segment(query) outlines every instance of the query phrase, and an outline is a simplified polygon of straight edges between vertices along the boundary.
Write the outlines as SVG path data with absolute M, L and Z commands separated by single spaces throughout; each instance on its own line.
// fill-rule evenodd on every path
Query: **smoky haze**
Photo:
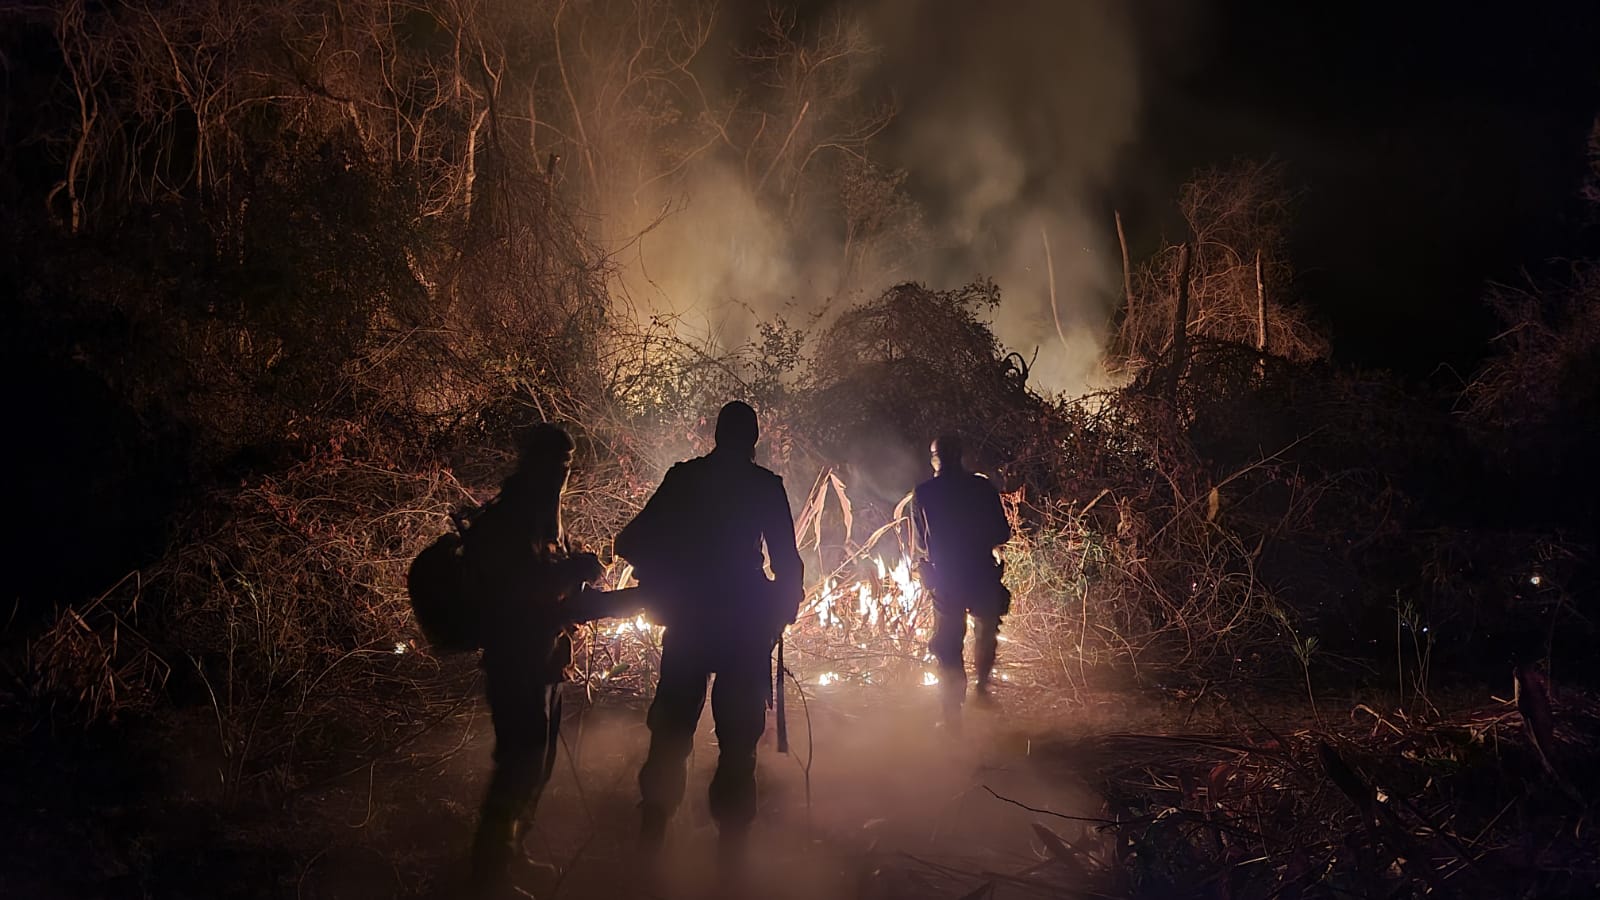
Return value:
M 731 894 L 794 900 L 927 896 L 927 882 L 918 882 L 914 860 L 924 857 L 965 872 L 1021 871 L 1040 862 L 1032 825 L 1043 824 L 1076 841 L 1081 835 L 1050 814 L 1033 813 L 997 799 L 989 792 L 1068 815 L 1094 815 L 1100 806 L 1090 790 L 1000 716 L 970 711 L 966 736 L 956 738 L 937 726 L 937 689 L 910 685 L 865 689 L 841 685 L 830 688 L 808 687 L 806 702 L 790 687 L 790 754 L 777 753 L 771 721 L 758 753 L 759 807 L 750 854 L 752 889 Z M 650 740 L 641 708 L 605 702 L 569 717 L 563 728 L 563 758 L 541 800 L 524 848 L 536 859 L 568 867 L 560 882 L 560 896 L 695 898 L 731 895 L 719 887 L 716 872 L 716 828 L 709 815 L 706 794 L 718 754 L 709 708 L 702 716 L 688 770 L 685 799 L 673 820 L 659 868 L 643 867 L 635 851 L 638 822 L 636 778 Z M 467 789 L 487 778 L 488 741 L 481 741 L 456 758 Z M 518 879 L 540 896 L 548 895 L 553 873 L 523 870 Z M 947 877 L 937 896 L 964 896 L 982 881 Z M 814 683 L 817 671 L 802 665 L 807 682 Z
M 1090 204 L 1111 174 L 1120 150 L 1135 139 L 1139 114 L 1139 70 L 1135 29 L 1121 3 L 1032 0 L 982 6 L 953 0 L 882 0 L 799 14 L 790 33 L 808 61 L 836 60 L 789 81 L 751 73 L 751 47 L 763 47 L 759 17 L 746 10 L 720 10 L 715 30 L 695 61 L 693 136 L 677 136 L 678 145 L 706 148 L 606 193 L 600 217 L 622 264 L 621 287 L 639 313 L 675 315 L 681 328 L 730 344 L 748 336 L 754 316 L 786 315 L 792 321 L 878 293 L 899 280 L 917 280 L 942 289 L 985 276 L 995 278 L 1005 297 L 992 322 L 1001 341 L 1033 362 L 1035 387 L 1079 393 L 1100 381 L 1099 346 L 1120 281 L 1120 262 L 1110 222 Z M 866 239 L 850 230 L 849 200 L 840 200 L 852 161 L 863 158 L 892 180 L 888 212 L 872 218 Z
M 1002 342 L 1025 355 L 1040 350 L 1032 374 L 1038 386 L 1075 392 L 1097 380 L 1100 338 L 1119 276 L 1117 250 L 1087 202 L 1110 177 L 1120 150 L 1135 138 L 1139 113 L 1138 68 L 1133 28 L 1122 3 L 1037 0 L 980 5 L 949 0 L 885 0 L 873 11 L 874 31 L 886 47 L 882 76 L 902 98 L 903 110 L 889 146 L 896 164 L 910 171 L 937 235 L 935 254 L 926 267 L 928 280 L 950 285 L 982 273 L 994 277 L 1006 297 L 993 324 Z M 1056 302 L 1052 311 L 1049 282 L 1053 267 Z

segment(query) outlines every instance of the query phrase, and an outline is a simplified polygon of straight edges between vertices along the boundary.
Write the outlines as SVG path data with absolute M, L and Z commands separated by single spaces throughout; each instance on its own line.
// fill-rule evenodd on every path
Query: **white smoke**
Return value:
M 1121 263 L 1109 226 L 1091 203 L 1111 178 L 1119 153 L 1136 138 L 1140 111 L 1137 46 L 1128 4 L 1098 0 L 1030 0 L 984 5 L 938 0 L 884 0 L 874 17 L 886 47 L 886 70 L 910 87 L 892 152 L 896 162 L 922 177 L 923 195 L 946 251 L 927 277 L 948 284 L 986 273 L 1000 285 L 1004 300 L 993 325 L 1001 341 L 1027 358 L 1038 352 L 1032 375 L 1035 386 L 1077 393 L 1093 386 L 1099 372 L 1099 349 Z
M 746 337 L 753 317 L 787 313 L 794 320 L 832 300 L 835 308 L 908 278 L 946 289 L 985 275 L 996 279 L 1004 299 L 992 323 L 1002 343 L 1030 360 L 1035 387 L 1076 393 L 1095 387 L 1100 377 L 1100 345 L 1120 280 L 1120 263 L 1109 213 L 1096 205 L 1124 148 L 1136 138 L 1140 113 L 1137 39 L 1128 7 L 1113 0 L 1023 0 L 983 5 L 957 0 L 882 0 L 855 15 L 853 29 L 877 48 L 867 64 L 851 69 L 861 95 L 895 100 L 897 116 L 870 147 L 883 166 L 907 172 L 906 189 L 922 210 L 924 253 L 872 258 L 866 269 L 844 271 L 844 236 L 836 215 L 795 213 L 806 197 L 776 203 L 770 189 L 757 196 L 762 174 L 726 148 L 712 148 L 670 177 L 651 180 L 602 212 L 613 236 L 643 234 L 620 254 L 623 287 L 640 312 L 671 315 L 682 328 L 729 343 Z M 704 81 L 739 91 L 730 51 L 722 77 Z M 799 130 L 800 139 L 818 141 L 808 119 Z M 733 103 L 732 95 L 711 101 L 719 109 Z

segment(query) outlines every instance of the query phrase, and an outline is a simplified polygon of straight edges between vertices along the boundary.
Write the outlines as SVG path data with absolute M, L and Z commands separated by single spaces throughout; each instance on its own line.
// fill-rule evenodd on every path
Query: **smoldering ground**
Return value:
M 688 791 L 656 870 L 643 867 L 632 849 L 638 822 L 636 776 L 648 745 L 643 700 L 611 697 L 584 705 L 581 690 L 570 686 L 561 757 L 522 845 L 526 856 L 515 868 L 516 888 L 541 898 L 660 897 L 882 898 L 931 897 L 924 861 L 964 872 L 1015 872 L 1040 862 L 1032 822 L 1063 823 L 997 799 L 989 792 L 1067 814 L 1092 814 L 1086 792 L 1030 755 L 1031 745 L 1002 715 L 968 709 L 966 734 L 956 740 L 937 725 L 937 688 L 911 684 L 904 687 L 808 686 L 804 705 L 790 689 L 790 755 L 778 754 L 770 726 L 759 751 L 760 807 L 746 879 L 730 887 L 716 876 L 716 833 L 704 799 L 718 752 L 708 707 L 689 766 Z M 310 802 L 343 831 L 305 865 L 299 897 L 456 897 L 463 879 L 464 858 L 493 743 L 481 710 L 452 733 L 439 732 L 413 753 L 414 765 L 370 784 L 366 771 Z M 954 898 L 979 885 L 941 875 L 942 887 Z

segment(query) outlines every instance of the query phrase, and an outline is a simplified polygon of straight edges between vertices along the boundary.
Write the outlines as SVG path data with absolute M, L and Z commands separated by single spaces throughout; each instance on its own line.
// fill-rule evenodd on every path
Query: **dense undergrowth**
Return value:
M 1449 806 L 1502 763 L 1517 770 L 1507 804 L 1593 794 L 1563 774 L 1594 737 L 1590 713 L 1546 728 L 1527 707 L 1461 723 L 1433 699 L 1443 685 L 1507 686 L 1513 667 L 1558 684 L 1593 678 L 1596 277 L 1586 265 L 1566 284 L 1497 296 L 1509 330 L 1479 379 L 1455 394 L 1337 366 L 1303 314 L 1286 305 L 1267 316 L 1247 259 L 1282 231 L 1277 201 L 1216 177 L 1184 196 L 1193 231 L 1214 237 L 1189 273 L 1170 247 L 1139 266 L 1140 307 L 1124 311 L 1112 352 L 1123 386 L 1077 398 L 1036 392 L 1024 356 L 1000 345 L 985 322 L 1004 297 L 987 281 L 947 290 L 900 283 L 811 322 L 763 321 L 742 344 L 692 339 L 673 320 L 639 315 L 614 290 L 612 259 L 533 149 L 478 126 L 491 114 L 480 76 L 437 107 L 451 127 L 418 132 L 409 150 L 280 66 L 274 86 L 232 84 L 227 120 L 196 119 L 155 102 L 179 89 L 141 51 L 153 37 L 122 21 L 121 56 L 102 58 L 73 42 L 81 18 L 29 25 L 58 37 L 63 80 L 18 89 L 56 104 L 83 99 L 65 85 L 105 84 L 98 101 L 116 122 L 80 172 L 29 179 L 88 149 L 89 134 L 62 125 L 44 145 L 19 140 L 19 128 L 59 124 L 49 111 L 4 122 L 12 165 L 2 219 L 7 356 L 29 388 L 28 521 L 5 638 L 3 701 L 19 743 L 137 733 L 144 748 L 175 740 L 208 774 L 196 798 L 222 807 L 286 797 L 392 751 L 471 697 L 471 661 L 432 658 L 411 620 L 402 587 L 406 565 L 460 507 L 491 497 L 519 425 L 564 422 L 580 441 L 566 520 L 574 536 L 609 558 L 608 542 L 672 462 L 708 448 L 710 415 L 730 397 L 749 399 L 763 415 L 763 461 L 785 476 L 799 510 L 810 486 L 841 485 L 804 533 L 809 571 L 831 573 L 891 549 L 898 504 L 920 475 L 927 438 L 957 428 L 1004 490 L 1019 531 L 1006 556 L 1017 605 L 1006 634 L 1019 679 L 1068 697 L 1120 685 L 1270 684 L 1328 718 L 1347 716 L 1356 695 L 1379 724 L 1358 748 L 1348 728 L 1243 748 L 1206 745 L 1208 771 L 1174 761 L 1173 797 L 1110 808 L 1117 845 L 1075 860 L 1124 893 L 1162 897 L 1170 885 L 1125 871 L 1128 842 L 1154 841 L 1179 854 L 1174 871 L 1222 885 L 1247 853 L 1288 854 L 1273 883 L 1296 891 L 1358 877 L 1422 884 L 1491 866 L 1443 835 Z M 1326 839 L 1239 832 L 1243 818 L 1312 821 L 1349 793 L 1318 740 L 1361 758 L 1424 762 L 1383 789 L 1421 798 L 1427 766 L 1453 768 L 1464 788 L 1361 827 L 1355 876 L 1327 861 Z M 646 690 L 650 657 L 606 660 L 611 689 Z M 1183 276 L 1198 279 L 1189 331 L 1172 328 Z M 1414 872 L 1417 829 L 1449 866 Z M 495 53 L 491 23 L 459 23 L 460 35 Z

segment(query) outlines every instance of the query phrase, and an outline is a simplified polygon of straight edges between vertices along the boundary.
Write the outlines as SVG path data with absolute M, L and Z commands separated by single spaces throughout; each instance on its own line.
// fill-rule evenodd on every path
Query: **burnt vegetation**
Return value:
M 728 104 L 699 89 L 712 19 L 673 2 L 64 2 L 1 12 L 4 312 L 24 508 L 3 645 L 6 754 L 17 764 L 73 768 L 116 755 L 122 774 L 5 786 L 8 808 L 48 809 L 49 824 L 6 849 L 23 890 L 57 879 L 65 845 L 94 858 L 68 889 L 109 896 L 210 896 L 245 872 L 264 897 L 293 892 L 305 860 L 248 843 L 309 791 L 381 765 L 472 702 L 473 661 L 428 654 L 403 595 L 406 565 L 459 508 L 485 500 L 509 461 L 511 431 L 541 419 L 572 423 L 580 441 L 568 527 L 602 549 L 672 461 L 707 448 L 707 412 L 740 395 L 762 411 L 767 458 L 795 490 L 809 566 L 843 573 L 894 547 L 901 495 L 931 433 L 959 426 L 1003 488 L 1018 527 L 1006 574 L 1017 600 L 1005 650 L 1018 685 L 1069 706 L 1106 691 L 1149 691 L 1175 710 L 1172 734 L 1049 739 L 1044 754 L 1102 791 L 1101 817 L 1039 826 L 1039 867 L 1006 876 L 931 866 L 908 896 L 982 896 L 983 886 L 1091 889 L 1112 896 L 1591 896 L 1599 863 L 1587 835 L 1600 787 L 1588 765 L 1600 732 L 1592 695 L 1600 276 L 1587 260 L 1560 283 L 1497 287 L 1487 299 L 1506 323 L 1483 368 L 1456 392 L 1345 369 L 1295 297 L 1284 232 L 1294 207 L 1282 167 L 1248 162 L 1200 173 L 1175 201 L 1186 229 L 1129 264 L 1105 360 L 1121 386 L 1077 398 L 1041 393 L 1029 383 L 1030 348 L 1004 348 L 985 322 L 1004 297 L 989 281 L 951 288 L 887 282 L 821 316 L 763 321 L 746 341 L 701 340 L 615 291 L 615 236 L 598 219 L 628 186 L 673 178 L 703 155 L 722 155 L 778 220 L 838 234 L 843 281 L 885 271 L 911 277 L 925 236 L 903 174 L 874 160 L 872 140 L 893 111 L 861 103 L 848 86 L 870 47 L 846 21 L 808 29 L 779 14 L 737 58 L 752 87 Z M 652 648 L 589 637 L 582 677 L 591 694 L 647 690 Z M 897 648 L 845 653 L 824 628 L 799 643 L 846 679 L 893 670 Z M 161 808 L 234 827 L 212 839 Z M 180 863 L 199 846 L 212 861 L 197 872 Z

